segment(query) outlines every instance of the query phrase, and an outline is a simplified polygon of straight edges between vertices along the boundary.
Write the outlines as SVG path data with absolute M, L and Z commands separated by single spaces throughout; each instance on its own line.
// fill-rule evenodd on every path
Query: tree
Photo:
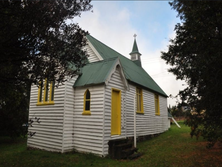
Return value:
M 222 138 L 222 89 L 221 85 L 222 79 L 222 71 L 221 67 L 222 61 L 222 32 L 221 34 L 222 26 L 222 1 L 211 1 L 203 0 L 191 1 L 175 0 L 169 4 L 177 11 L 182 23 L 178 23 L 175 27 L 176 35 L 175 39 L 170 40 L 171 44 L 170 44 L 167 52 L 162 52 L 161 58 L 165 60 L 167 64 L 172 66 L 169 71 L 176 75 L 177 79 L 185 80 L 189 86 L 178 94 L 182 101 L 190 105 L 195 115 L 191 113 L 187 120 L 187 124 L 191 127 L 191 134 L 201 135 L 209 141 L 209 142 L 214 143 Z
M 90 3 L 91 0 L 75 0 L 71 1 L 63 0 L 55 0 L 51 1 L 35 0 L 30 1 L 28 0 L 4 0 L 0 2 L 0 51 L 1 55 L 0 62 L 0 92 L 0 131 L 10 131 L 15 134 L 20 131 L 22 123 L 27 122 L 27 117 L 29 101 L 29 88 L 32 83 L 37 85 L 46 78 L 49 80 L 54 80 L 57 85 L 61 84 L 69 78 L 72 77 L 78 73 L 80 68 L 85 65 L 87 58 L 86 52 L 82 49 L 86 43 L 85 35 L 89 33 L 81 29 L 77 23 L 68 24 L 67 20 L 81 15 L 81 12 L 88 11 L 93 7 Z
M 28 113 L 29 99 L 30 85 L 20 85 L 8 84 L 0 83 L 0 88 L 1 92 L 0 97 L 0 135 L 6 135 L 11 137 L 14 138 L 20 135 L 25 135 L 25 128 L 21 126 L 28 121 Z
M 82 48 L 86 43 L 86 39 L 83 37 L 88 33 L 79 27 L 77 23 L 67 24 L 67 20 L 81 15 L 81 12 L 91 10 L 90 0 L 77 0 L 71 1 L 63 0 L 47 1 L 35 0 L 31 1 L 25 0 L 17 0 L 15 1 L 5 0 L 0 2 L 0 20 L 1 24 L 0 37 L 0 49 L 1 53 L 0 66 L 1 66 L 0 77 L 0 82 L 16 82 L 18 83 L 28 81 L 36 84 L 41 80 L 47 78 L 61 82 L 65 81 L 65 76 L 69 76 L 71 77 L 78 72 L 79 68 L 83 66 L 87 56 L 86 55 Z M 76 69 L 74 70 L 69 70 L 70 64 L 74 65 Z

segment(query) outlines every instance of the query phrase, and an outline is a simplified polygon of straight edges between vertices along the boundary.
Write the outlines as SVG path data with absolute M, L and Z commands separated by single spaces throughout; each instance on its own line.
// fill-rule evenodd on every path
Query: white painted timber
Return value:
M 125 107 L 124 103 L 125 99 L 125 86 L 122 79 L 120 68 L 120 66 L 116 66 L 116 69 L 112 75 L 107 85 L 106 84 L 105 95 L 105 101 L 104 120 L 104 138 L 103 142 L 104 148 L 104 156 L 108 154 L 108 142 L 111 140 L 113 140 L 126 137 L 126 133 L 125 131 L 126 127 L 125 118 Z M 121 135 L 119 135 L 111 136 L 111 97 L 112 87 L 121 91 Z
M 75 102 L 74 107 L 73 128 L 74 126 L 73 135 L 74 135 L 73 142 L 74 149 L 81 152 L 85 152 L 97 154 L 101 156 L 102 156 L 103 148 L 102 142 L 103 140 L 103 117 L 104 111 L 103 113 L 104 101 L 104 87 L 103 85 L 99 85 L 97 86 L 81 87 L 75 88 L 75 92 L 74 99 Z M 84 99 L 84 94 L 87 89 L 90 91 L 91 98 L 90 105 L 90 109 L 91 115 L 82 115 L 83 111 Z
M 33 127 L 29 127 L 28 131 L 32 132 L 36 132 L 34 136 L 30 138 L 28 138 L 27 145 L 29 147 L 34 147 L 51 151 L 55 151 L 60 152 L 62 151 L 63 125 L 64 100 L 64 93 L 65 85 L 63 85 L 57 88 L 55 88 L 54 95 L 54 100 L 55 104 L 53 105 L 49 105 L 37 106 L 38 91 L 38 87 L 34 84 L 31 88 L 29 116 L 29 119 L 34 119 L 35 117 L 40 118 L 40 123 L 36 123 L 36 122 L 33 123 Z
M 172 119 L 174 122 L 178 127 L 178 128 L 182 128 L 180 126 L 174 118 L 172 116 Z
M 136 131 L 137 137 L 139 136 L 143 136 L 148 135 L 161 133 L 167 130 L 167 123 L 168 119 L 167 110 L 167 102 L 166 98 L 159 95 L 160 114 L 159 116 L 155 115 L 155 110 L 154 93 L 151 92 L 143 89 L 143 100 L 144 114 L 136 114 Z M 133 98 L 136 93 L 136 86 L 130 84 L 130 89 L 126 94 L 126 115 L 127 113 L 126 119 L 126 123 L 127 137 L 132 137 L 133 135 L 133 129 L 134 122 L 133 117 L 134 113 L 133 108 L 133 103 L 134 105 Z
M 63 126 L 63 143 L 62 152 L 67 152 L 73 150 L 74 146 L 73 140 L 74 136 L 73 130 L 74 128 L 74 110 L 73 112 L 74 106 L 74 90 L 73 86 L 77 78 L 78 77 L 75 77 L 65 84 L 65 88 L 64 107 Z
M 62 152 L 69 151 L 73 148 L 72 144 L 73 122 L 73 102 L 74 90 L 72 86 L 76 79 L 76 77 L 64 83 L 65 84 L 55 88 L 54 93 L 54 105 L 47 105 L 37 106 L 38 91 L 38 87 L 34 84 L 31 88 L 30 102 L 29 113 L 29 119 L 34 119 L 35 117 L 40 118 L 40 123 L 34 122 L 33 127 L 29 127 L 29 132 L 36 132 L 34 136 L 28 139 L 27 144 L 28 147 L 33 147 L 50 151 Z
M 88 55 L 89 55 L 88 60 L 90 63 L 98 61 L 103 60 L 101 56 L 99 54 L 94 48 L 90 42 L 88 42 L 88 44 L 84 47 L 84 51 L 85 49 Z
M 129 84 L 129 88 L 127 91 L 121 75 L 120 66 L 117 65 L 107 84 L 108 85 L 101 85 L 85 87 L 80 87 L 73 89 L 73 85 L 76 79 L 76 77 L 69 81 L 68 81 L 62 86 L 55 88 L 55 104 L 53 105 L 36 106 L 38 94 L 38 90 L 37 86 L 32 86 L 31 91 L 29 118 L 40 118 L 41 123 L 39 124 L 35 122 L 28 130 L 37 133 L 31 138 L 29 138 L 27 143 L 29 147 L 34 147 L 51 151 L 64 152 L 70 151 L 74 149 L 81 152 L 88 152 L 103 156 L 108 155 L 108 141 L 117 139 L 129 137 L 133 136 L 134 113 L 133 109 L 134 109 L 133 103 L 136 91 L 136 86 Z M 141 136 L 161 133 L 168 129 L 167 103 L 166 98 L 159 95 L 160 112 L 160 116 L 156 116 L 155 113 L 154 93 L 147 90 L 143 90 L 143 94 L 144 114 L 136 114 L 136 136 Z M 112 87 L 121 91 L 121 135 L 111 136 L 111 93 Z M 84 94 L 87 89 L 90 91 L 91 97 L 91 115 L 82 115 L 84 100 Z

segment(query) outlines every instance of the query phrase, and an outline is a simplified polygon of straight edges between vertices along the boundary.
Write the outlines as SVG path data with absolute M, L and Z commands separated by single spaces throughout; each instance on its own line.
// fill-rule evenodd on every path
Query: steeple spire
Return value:
M 134 53 L 140 54 L 141 55 L 139 52 L 137 45 L 136 38 L 136 36 L 138 35 L 134 34 L 134 42 L 132 52 L 131 51 L 130 55 Z
M 137 46 L 136 37 L 138 35 L 134 34 L 133 38 L 134 36 L 134 42 L 132 50 L 131 54 L 130 52 L 131 60 L 134 61 L 137 65 L 141 66 L 141 62 L 140 58 L 141 54 L 140 54 Z

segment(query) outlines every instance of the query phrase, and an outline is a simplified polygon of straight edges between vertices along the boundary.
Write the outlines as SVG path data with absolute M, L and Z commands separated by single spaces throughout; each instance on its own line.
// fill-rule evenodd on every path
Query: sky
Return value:
M 171 95 L 176 96 L 180 90 L 184 89 L 185 82 L 180 80 L 176 80 L 176 77 L 172 74 L 168 72 L 169 67 L 161 57 L 161 51 L 168 51 L 169 40 L 175 38 L 175 33 L 174 28 L 176 24 L 180 22 L 176 11 L 172 9 L 168 2 L 168 1 L 98 1 L 92 1 L 93 7 L 91 11 L 83 12 L 80 17 L 74 18 L 71 22 L 79 24 L 81 28 L 89 32 L 94 37 L 126 57 L 130 58 L 129 54 L 132 50 L 134 39 L 134 34 L 137 34 L 136 40 L 139 51 L 142 55 L 141 58 L 142 66 L 146 71 L 164 91 L 168 96 Z M 168 98 L 168 106 L 176 104 L 177 99 Z

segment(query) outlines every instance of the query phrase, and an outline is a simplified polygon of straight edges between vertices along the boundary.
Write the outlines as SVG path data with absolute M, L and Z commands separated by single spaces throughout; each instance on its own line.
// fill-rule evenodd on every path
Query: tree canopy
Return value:
M 176 75 L 177 79 L 185 80 L 189 86 L 179 93 L 181 99 L 192 107 L 193 112 L 188 115 L 187 124 L 191 126 L 192 131 L 191 134 L 202 135 L 213 143 L 220 139 L 222 135 L 222 89 L 221 85 L 222 79 L 222 71 L 221 67 L 222 61 L 222 1 L 215 1 L 201 0 L 193 1 L 175 0 L 170 3 L 171 7 L 178 12 L 181 22 L 175 26 L 176 35 L 175 39 L 171 39 L 167 52 L 162 52 L 162 57 L 166 62 L 168 64 L 172 66 L 169 71 Z
M 29 94 L 31 83 L 38 85 L 38 83 L 46 78 L 49 80 L 54 80 L 58 84 L 62 83 L 68 78 L 72 77 L 79 72 L 79 69 L 86 63 L 87 55 L 82 49 L 86 45 L 86 40 L 85 36 L 88 32 L 81 29 L 77 23 L 68 23 L 67 19 L 72 19 L 80 16 L 82 12 L 89 11 L 92 7 L 89 0 L 45 0 L 2 0 L 0 4 L 0 61 L 0 131 L 8 132 L 11 135 L 15 135 L 21 132 L 22 123 L 26 123 L 28 118 Z
M 84 36 L 88 33 L 81 29 L 77 23 L 67 24 L 67 20 L 81 15 L 81 12 L 90 10 L 92 6 L 89 0 L 80 1 L 76 0 L 71 1 L 63 0 L 48 1 L 38 0 L 29 1 L 27 0 L 17 0 L 13 1 L 9 0 L 0 1 L 0 20 L 1 24 L 0 37 L 0 50 L 1 54 L 0 63 L 1 68 L 0 75 L 0 82 L 23 82 L 28 80 L 33 83 L 37 83 L 44 78 L 55 79 L 59 82 L 63 82 L 66 76 L 73 76 L 84 63 L 86 59 L 86 53 L 81 49 L 86 43 Z M 75 65 L 75 70 L 69 71 L 69 64 Z

